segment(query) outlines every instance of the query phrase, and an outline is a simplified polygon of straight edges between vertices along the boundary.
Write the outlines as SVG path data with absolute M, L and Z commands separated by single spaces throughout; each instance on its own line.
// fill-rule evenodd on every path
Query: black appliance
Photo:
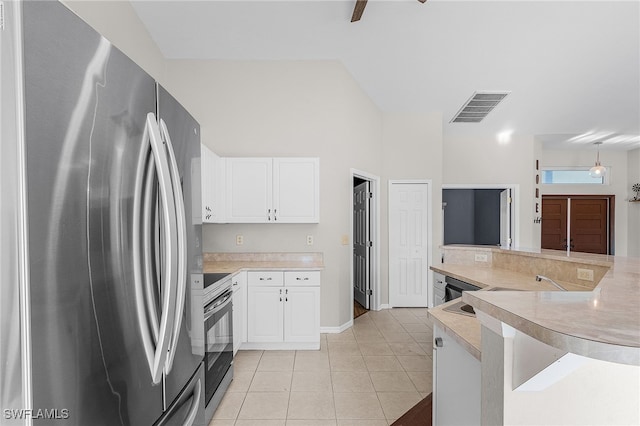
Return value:
M 233 337 L 232 290 L 230 274 L 204 274 L 204 323 L 204 339 L 205 351 L 204 355 L 205 395 L 205 421 L 210 421 L 233 377 Z
M 481 288 L 460 280 L 447 276 L 445 279 L 446 283 L 445 290 L 445 302 L 447 302 L 461 297 L 463 291 L 476 291 L 481 289 Z

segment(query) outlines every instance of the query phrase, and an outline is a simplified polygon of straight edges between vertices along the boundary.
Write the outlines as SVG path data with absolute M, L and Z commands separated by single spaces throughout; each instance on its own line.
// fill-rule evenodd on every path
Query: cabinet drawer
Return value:
M 282 286 L 284 281 L 283 278 L 283 271 L 248 271 L 248 286 Z
M 320 286 L 320 271 L 285 271 L 284 274 L 284 280 L 285 286 Z

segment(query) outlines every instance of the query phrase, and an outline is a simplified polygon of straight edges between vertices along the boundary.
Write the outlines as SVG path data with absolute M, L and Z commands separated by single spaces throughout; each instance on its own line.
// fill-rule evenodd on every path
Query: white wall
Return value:
M 165 60 L 159 49 L 151 37 L 128 1 L 76 0 L 61 0 L 65 5 L 79 16 L 144 69 L 148 73 L 163 84 Z
M 628 241 L 627 256 L 640 257 L 640 203 L 628 203 L 628 225 L 627 229 Z M 633 184 L 640 183 L 640 148 L 628 152 L 627 163 L 627 199 L 631 199 L 637 195 L 631 189 Z
M 165 86 L 200 122 L 203 142 L 221 156 L 318 156 L 321 161 L 321 223 L 317 225 L 204 225 L 204 251 L 316 251 L 324 253 L 326 269 L 323 274 L 321 325 L 325 327 L 342 325 L 350 321 L 350 290 L 351 243 L 341 245 L 342 235 L 349 236 L 352 196 L 351 167 L 381 177 L 381 240 L 382 304 L 388 301 L 387 264 L 387 179 L 419 178 L 433 180 L 434 207 L 440 205 L 442 127 L 440 114 L 392 114 L 383 119 L 383 115 L 338 61 L 253 62 L 211 61 L 166 61 L 128 2 L 65 0 L 65 4 Z M 434 248 L 441 242 L 441 211 L 437 207 L 434 219 Z M 235 234 L 244 234 L 244 246 L 235 246 Z M 314 235 L 315 246 L 306 246 L 306 235 Z M 387 168 L 384 177 L 382 164 L 385 157 Z M 383 153 L 383 139 L 388 147 Z
M 321 323 L 322 327 L 337 327 L 350 321 L 351 290 L 350 267 L 352 259 L 351 243 L 342 246 L 342 235 L 349 235 L 352 204 L 351 167 L 380 176 L 382 167 L 382 114 L 338 61 L 252 62 L 212 61 L 170 61 L 167 68 L 167 88 L 191 112 L 201 125 L 203 143 L 222 156 L 307 156 L 320 157 L 320 224 L 228 224 L 203 226 L 204 250 L 212 252 L 258 252 L 263 251 L 278 252 L 315 251 L 324 253 L 325 269 L 322 274 Z M 238 247 L 234 241 L 237 234 L 244 234 L 244 244 Z M 314 235 L 314 246 L 306 246 L 306 235 Z
M 433 232 L 431 236 L 431 258 L 432 264 L 440 262 L 440 246 L 442 242 L 442 135 L 442 113 L 385 113 L 382 122 L 382 163 L 381 232 L 382 236 L 381 257 L 381 285 L 382 303 L 388 303 L 389 285 L 388 265 L 389 247 L 388 200 L 388 180 L 415 179 L 432 180 L 432 214 Z
M 615 255 L 626 256 L 628 251 L 628 241 L 630 236 L 628 230 L 628 211 L 630 207 L 628 201 L 631 184 L 627 184 L 628 178 L 627 169 L 628 165 L 628 151 L 600 151 L 600 158 L 603 165 L 611 168 L 609 178 L 609 185 L 592 185 L 588 184 L 576 185 L 541 185 L 541 191 L 543 195 L 552 194 L 574 195 L 589 194 L 598 194 L 615 195 Z M 580 166 L 591 167 L 595 163 L 596 153 L 592 148 L 587 150 L 543 150 L 540 162 L 542 167 L 551 166 L 555 167 L 564 166 L 576 167 Z
M 518 205 L 518 232 L 516 244 L 522 248 L 534 248 L 539 247 L 539 227 L 533 224 L 535 213 L 535 168 L 536 144 L 532 136 L 514 134 L 510 143 L 500 144 L 494 137 L 464 137 L 456 138 L 445 135 L 443 143 L 443 184 L 511 184 L 518 185 L 518 196 L 515 201 Z

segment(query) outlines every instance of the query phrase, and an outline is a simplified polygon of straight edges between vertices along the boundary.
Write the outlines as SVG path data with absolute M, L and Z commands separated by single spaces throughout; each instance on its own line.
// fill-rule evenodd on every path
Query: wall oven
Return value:
M 208 424 L 220 402 L 233 377 L 233 369 L 232 365 L 233 357 L 232 290 L 230 276 L 225 277 L 210 285 L 213 278 L 205 274 L 204 279 L 205 283 L 204 312 L 204 344 L 205 348 L 204 359 L 206 420 Z

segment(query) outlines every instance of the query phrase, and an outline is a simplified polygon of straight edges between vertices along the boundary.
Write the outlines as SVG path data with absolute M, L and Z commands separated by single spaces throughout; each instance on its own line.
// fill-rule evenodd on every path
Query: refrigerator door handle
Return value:
M 154 318 L 153 314 L 149 315 L 149 310 L 155 309 L 155 303 L 149 304 L 148 299 L 149 294 L 142 285 L 149 277 L 145 274 L 150 268 L 143 269 L 142 265 L 147 266 L 148 250 L 144 250 L 143 238 L 147 241 L 148 236 L 146 224 L 143 226 L 144 218 L 149 217 L 149 213 L 143 211 L 143 205 L 147 203 L 142 199 L 151 191 L 145 191 L 146 183 L 149 179 L 149 174 L 153 175 L 149 162 L 153 165 L 153 161 L 149 161 L 149 151 L 147 143 L 149 139 L 149 127 L 145 124 L 141 148 L 137 166 L 133 202 L 132 243 L 136 313 L 143 346 L 149 367 L 152 371 L 158 329 L 157 316 L 155 314 L 155 321 L 151 320 L 151 328 L 149 325 L 150 317 Z M 154 335 L 151 335 L 150 327 L 153 331 Z
M 165 121 L 160 118 L 159 127 L 161 135 L 166 145 L 166 151 L 168 158 L 174 196 L 177 227 L 177 292 L 175 306 L 175 315 L 173 321 L 173 331 L 167 359 L 165 367 L 165 373 L 169 373 L 172 368 L 177 346 L 185 304 L 186 292 L 187 237 L 186 234 L 186 216 L 181 181 L 174 151 L 169 133 Z
M 133 236 L 135 287 L 139 326 L 153 384 L 160 383 L 173 331 L 172 327 L 176 306 L 176 285 L 172 285 L 176 278 L 176 246 L 173 242 L 177 234 L 176 223 L 174 191 L 169 169 L 169 163 L 154 113 L 148 113 L 143 138 L 143 144 L 138 164 L 134 202 L 134 215 Z M 160 278 L 153 273 L 151 240 L 155 234 L 151 228 L 160 225 L 161 239 L 164 243 L 161 252 L 162 257 L 160 261 L 162 269 Z M 158 222 L 151 220 L 151 212 L 154 198 L 153 193 L 156 173 L 160 199 L 160 209 Z M 162 298 L 161 315 L 159 326 L 157 320 L 157 311 L 153 294 L 153 281 L 159 279 L 162 286 L 160 293 Z M 153 329 L 153 340 L 150 333 L 149 328 Z M 152 152 L 149 156 L 149 144 Z M 143 226 L 141 230 L 140 221 Z
M 162 309 L 159 332 L 151 372 L 154 383 L 159 383 L 162 378 L 162 374 L 166 361 L 173 331 L 172 327 L 176 306 L 176 285 L 172 285 L 176 278 L 176 265 L 177 249 L 174 243 L 174 237 L 177 233 L 176 226 L 176 208 L 172 180 L 167 155 L 156 119 L 155 114 L 148 112 L 146 123 L 149 128 L 149 140 L 157 173 L 161 203 L 161 232 L 164 237 L 164 244 L 162 250 L 165 256 L 161 278 L 162 290 Z
M 157 269 L 153 266 L 159 263 L 153 251 L 145 244 L 145 249 L 143 253 L 142 263 L 144 270 L 143 277 L 147 313 L 150 321 L 150 327 L 153 334 L 153 343 L 157 344 L 159 329 L 157 302 L 154 285 L 160 278 Z M 155 176 L 155 163 L 150 155 L 144 165 L 146 171 L 143 191 L 142 230 L 142 241 L 147 243 L 155 239 L 155 222 L 154 217 L 156 217 L 156 199 L 154 196 L 154 191 L 156 183 Z M 140 267 L 137 263 L 135 266 Z
M 187 417 L 184 422 L 184 426 L 193 426 L 195 422 L 196 417 L 198 413 L 198 409 L 200 405 L 200 401 L 202 396 L 202 384 L 200 379 L 198 379 L 194 391 L 193 396 L 193 400 Z

